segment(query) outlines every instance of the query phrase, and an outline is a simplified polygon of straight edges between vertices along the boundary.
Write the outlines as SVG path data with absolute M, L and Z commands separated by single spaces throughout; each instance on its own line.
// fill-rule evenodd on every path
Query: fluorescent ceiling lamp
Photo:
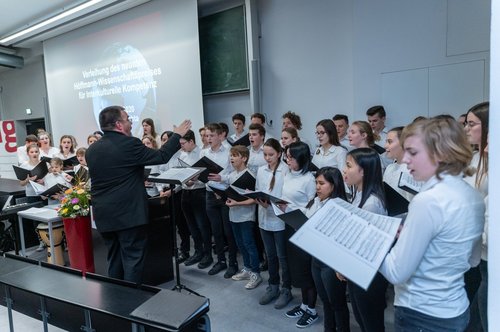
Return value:
M 104 0 L 91 0 L 70 9 L 59 14 L 27 28 L 20 31 L 0 40 L 0 43 L 3 44 L 7 43 L 12 40 L 37 30 L 52 23 L 56 22 L 66 17 L 85 9 L 98 3 Z

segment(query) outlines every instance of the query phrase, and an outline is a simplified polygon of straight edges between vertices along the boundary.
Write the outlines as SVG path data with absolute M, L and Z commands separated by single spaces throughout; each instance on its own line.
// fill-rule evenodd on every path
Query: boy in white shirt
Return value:
M 249 127 L 249 141 L 250 139 L 249 156 L 247 166 L 255 177 L 257 175 L 257 171 L 260 166 L 266 165 L 266 162 L 264 158 L 263 150 L 264 140 L 266 133 L 265 129 L 262 125 L 256 124 L 251 124 Z
M 232 171 L 232 167 L 229 162 L 229 149 L 221 143 L 225 138 L 222 127 L 218 123 L 214 123 L 206 125 L 206 133 L 210 149 L 202 150 L 200 154 L 200 158 L 205 156 L 224 168 L 219 174 L 209 174 L 208 179 L 206 195 L 206 209 L 215 243 L 218 262 L 214 264 L 208 274 L 214 275 L 226 269 L 225 278 L 231 278 L 234 274 L 238 272 L 238 266 L 236 256 L 237 251 L 229 219 L 229 209 L 222 200 L 217 199 L 214 193 L 208 186 L 212 180 L 218 182 L 226 180 L 228 174 Z M 229 268 L 226 262 L 224 247 L 225 243 L 224 238 L 225 234 L 228 244 Z
M 232 279 L 237 281 L 242 280 L 249 280 L 245 287 L 247 289 L 255 289 L 262 281 L 262 277 L 260 276 L 259 257 L 254 235 L 255 219 L 255 203 L 253 199 L 249 199 L 239 202 L 228 198 L 226 204 L 229 208 L 229 217 L 237 246 L 241 253 L 243 258 L 244 266 L 238 273 L 232 276 Z M 246 165 L 249 155 L 249 151 L 244 147 L 239 145 L 231 148 L 230 152 L 231 156 L 230 158 L 234 171 L 228 175 L 228 184 L 233 183 L 248 170 Z
M 234 142 L 236 141 L 245 135 L 245 129 L 244 131 L 245 123 L 245 117 L 242 113 L 237 113 L 232 116 L 232 120 L 235 131 L 235 133 L 230 136 L 230 139 Z

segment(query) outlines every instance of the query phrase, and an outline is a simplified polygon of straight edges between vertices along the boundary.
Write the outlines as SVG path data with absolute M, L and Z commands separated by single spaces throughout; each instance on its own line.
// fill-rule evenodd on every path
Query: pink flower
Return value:
M 71 201 L 72 204 L 77 204 L 79 201 L 79 199 L 77 198 L 73 198 Z

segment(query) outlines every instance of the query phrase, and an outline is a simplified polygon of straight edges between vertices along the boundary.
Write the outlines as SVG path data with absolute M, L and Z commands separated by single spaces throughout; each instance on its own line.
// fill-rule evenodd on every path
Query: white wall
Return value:
M 260 52 L 261 56 L 262 98 L 262 112 L 267 114 L 269 119 L 273 121 L 272 134 L 276 137 L 280 136 L 282 114 L 289 110 L 296 112 L 302 117 L 303 125 L 301 136 L 306 138 L 311 142 L 315 142 L 314 132 L 317 121 L 326 118 L 330 118 L 336 113 L 352 114 L 353 105 L 353 67 L 352 44 L 352 8 L 351 1 L 329 0 L 304 1 L 300 0 L 260 0 L 259 5 L 259 16 L 261 25 Z
M 357 0 L 354 6 L 353 38 L 354 42 L 354 113 L 357 118 L 364 118 L 365 110 L 372 105 L 395 101 L 399 107 L 387 107 L 389 123 L 392 114 L 403 112 L 407 121 L 418 115 L 433 115 L 437 108 L 442 112 L 458 115 L 465 112 L 472 105 L 488 98 L 489 66 L 489 21 L 484 23 L 484 17 L 489 18 L 490 0 L 466 1 L 426 0 L 416 1 L 382 0 L 377 1 Z M 382 77 L 384 73 L 396 72 L 400 75 L 410 72 L 409 77 L 414 77 L 414 70 L 423 70 L 427 82 L 413 81 L 405 78 L 397 83 L 409 83 L 406 90 L 409 95 L 399 99 L 394 90 L 385 91 L 385 95 L 393 97 L 391 99 L 383 98 Z M 421 109 L 401 109 L 410 96 L 428 106 Z M 447 86 L 451 92 L 446 96 L 443 91 L 435 90 Z M 426 94 L 415 96 L 412 90 L 425 90 Z M 472 69 L 463 63 L 475 62 Z M 457 35 L 464 35 L 458 44 Z M 475 29 L 477 33 L 464 33 Z M 405 123 L 393 123 L 390 125 L 399 125 Z M 461 24 L 456 24 L 456 20 L 461 20 Z M 469 87 L 477 88 L 473 92 Z M 451 105 L 443 109 L 442 105 Z M 453 64 L 457 66 L 442 67 Z M 455 100 L 463 96 L 463 100 Z M 411 108 L 411 104 L 406 105 Z
M 403 124 L 410 121 L 418 114 L 431 115 L 441 111 L 455 115 L 463 113 L 473 104 L 488 99 L 489 79 L 489 52 L 486 48 L 489 44 L 489 22 L 483 22 L 490 12 L 490 0 L 473 1 L 473 12 L 469 1 L 430 0 L 412 1 L 388 0 L 357 0 L 353 1 L 331 0 L 259 0 L 258 7 L 261 30 L 260 46 L 262 81 L 262 111 L 268 114 L 274 123 L 273 134 L 278 136 L 281 125 L 281 115 L 289 109 L 298 113 L 303 117 L 304 128 L 301 134 L 313 142 L 314 125 L 318 120 L 339 113 L 348 114 L 351 120 L 366 119 L 365 110 L 372 105 L 388 103 L 388 126 Z M 457 44 L 457 36 L 466 31 L 476 31 L 468 34 Z M 403 84 L 407 95 L 400 95 Z M 461 19 L 461 26 L 455 23 Z M 438 90 L 448 86 L 448 90 Z

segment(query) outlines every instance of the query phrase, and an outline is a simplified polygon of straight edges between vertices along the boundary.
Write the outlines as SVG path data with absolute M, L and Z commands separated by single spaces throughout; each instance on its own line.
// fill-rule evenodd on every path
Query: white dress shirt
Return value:
M 287 212 L 297 209 L 301 209 L 304 213 L 307 204 L 314 198 L 316 190 L 315 179 L 311 172 L 307 172 L 303 174 L 299 171 L 289 171 L 285 176 L 282 192 L 282 199 L 290 203 L 287 206 Z
M 395 296 L 394 305 L 408 308 L 437 318 L 452 318 L 461 315 L 468 307 L 469 303 L 464 287 L 463 274 L 470 269 L 469 261 L 474 247 L 479 251 L 480 237 L 482 232 L 485 208 L 481 195 L 458 176 L 443 174 L 440 181 L 434 176 L 423 185 L 421 192 L 414 197 L 409 206 L 409 212 L 398 240 L 385 259 L 379 271 L 395 286 Z
M 255 221 L 255 204 L 245 205 L 233 206 L 229 208 L 229 221 L 236 223 L 250 221 Z M 246 168 L 239 172 L 235 170 L 228 175 L 228 183 L 231 184 L 233 183 L 249 169 Z
M 260 167 L 256 179 L 256 190 L 271 194 L 276 197 L 281 198 L 285 175 L 290 171 L 286 163 L 280 162 L 275 174 L 275 181 L 273 189 L 269 191 L 271 180 L 273 176 L 273 171 L 266 165 Z M 270 204 L 267 208 L 265 208 L 259 205 L 258 210 L 259 227 L 264 230 L 271 231 L 281 231 L 285 229 L 284 222 L 275 215 L 273 208 Z
M 259 168 L 262 166 L 266 165 L 266 162 L 264 158 L 263 148 L 262 144 L 256 151 L 251 145 L 249 148 L 249 160 L 248 158 L 247 166 L 252 173 L 256 176 Z
M 346 160 L 347 150 L 341 146 L 337 146 L 331 145 L 326 152 L 322 146 L 318 147 L 314 152 L 313 150 L 313 155 L 312 162 L 319 168 L 325 167 L 327 166 L 334 167 L 340 170 L 344 170 Z

